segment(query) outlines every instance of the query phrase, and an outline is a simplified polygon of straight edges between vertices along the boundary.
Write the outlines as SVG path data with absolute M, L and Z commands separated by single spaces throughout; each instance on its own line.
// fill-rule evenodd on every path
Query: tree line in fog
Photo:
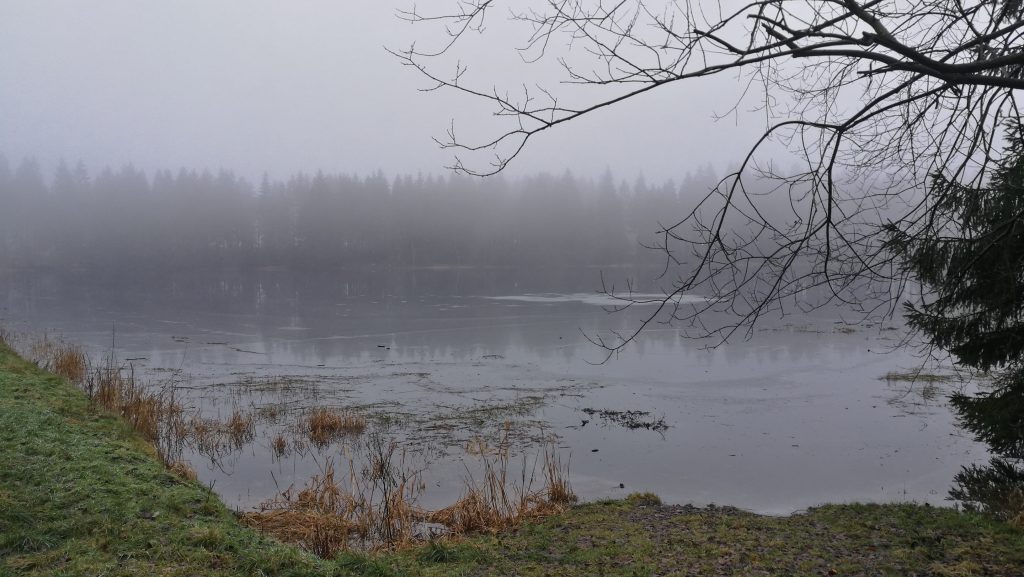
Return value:
M 685 210 L 683 199 L 705 193 L 717 180 L 709 167 L 688 176 L 680 183 L 647 184 L 641 177 L 632 182 L 617 181 L 609 172 L 595 179 L 543 174 L 528 177 L 479 179 L 460 176 L 401 176 L 390 179 L 380 172 L 367 176 L 300 174 L 283 181 L 264 178 L 257 185 L 226 171 L 158 171 L 150 175 L 129 166 L 92 175 L 82 163 L 72 167 L 63 162 L 49 175 L 31 158 L 13 167 L 0 156 L 0 266 L 288 266 L 292 267 L 613 265 L 657 263 L 664 255 L 641 246 L 654 243 L 660 224 L 672 224 Z

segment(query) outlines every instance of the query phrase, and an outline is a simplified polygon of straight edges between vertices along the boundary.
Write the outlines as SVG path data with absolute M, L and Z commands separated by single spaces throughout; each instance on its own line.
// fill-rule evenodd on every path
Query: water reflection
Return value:
M 36 331 L 54 330 L 102 355 L 115 343 L 118 354 L 154 382 L 176 379 L 188 401 L 210 418 L 224 417 L 239 408 L 257 413 L 281 412 L 275 419 L 258 419 L 255 439 L 241 450 L 213 456 L 197 452 L 191 456 L 203 482 L 212 483 L 229 504 L 246 508 L 309 476 L 323 459 L 344 450 L 342 444 L 276 455 L 270 446 L 276 435 L 296 435 L 288 419 L 313 406 L 350 407 L 362 411 L 376 427 L 431 455 L 427 499 L 442 503 L 460 490 L 467 446 L 510 429 L 524 445 L 551 431 L 572 455 L 573 481 L 580 496 L 594 498 L 650 489 L 668 501 L 730 504 L 762 512 L 788 512 L 826 501 L 913 500 L 943 503 L 949 484 L 961 465 L 986 458 L 984 449 L 959 433 L 940 398 L 926 412 L 891 401 L 903 393 L 880 377 L 920 362 L 903 350 L 886 354 L 896 333 L 882 326 L 846 326 L 833 314 L 765 321 L 753 337 L 713 349 L 658 325 L 610 361 L 581 335 L 630 330 L 643 309 L 612 315 L 582 298 L 492 298 L 519 295 L 587 293 L 598 277 L 597 271 L 564 269 L 545 275 L 508 269 L 352 271 L 294 275 L 286 271 L 221 271 L 164 277 L 131 273 L 121 278 L 93 279 L 84 274 L 3 273 L 0 283 L 3 322 Z M 635 430 L 591 418 L 588 410 L 642 411 L 665 421 L 666 430 Z

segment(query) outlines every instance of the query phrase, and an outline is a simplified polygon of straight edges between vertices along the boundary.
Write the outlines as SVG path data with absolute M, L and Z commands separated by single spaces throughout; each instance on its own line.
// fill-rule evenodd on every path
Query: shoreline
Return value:
M 324 575 L 591 574 L 600 568 L 611 574 L 755 574 L 778 575 L 863 574 L 1010 575 L 1024 568 L 1024 530 L 971 514 L 923 505 L 827 505 L 789 516 L 761 516 L 729 507 L 661 506 L 652 495 L 586 503 L 506 532 L 435 541 L 406 549 L 371 554 L 344 552 L 327 562 L 244 527 L 207 487 L 171 473 L 160 463 L 153 448 L 119 418 L 89 405 L 83 393 L 63 379 L 40 369 L 0 343 L 0 575 L 106 574 L 111 575 Z

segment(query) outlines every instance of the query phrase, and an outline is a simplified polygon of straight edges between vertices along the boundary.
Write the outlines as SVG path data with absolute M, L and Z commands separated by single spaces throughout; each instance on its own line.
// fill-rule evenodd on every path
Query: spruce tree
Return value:
M 953 394 L 951 404 L 962 426 L 978 440 L 986 443 L 995 456 L 986 466 L 968 465 L 955 477 L 951 498 L 1008 519 L 1024 515 L 1024 329 L 1024 128 L 1018 121 L 1006 131 L 1006 151 L 987 186 L 976 188 L 965 186 L 941 175 L 934 175 L 929 197 L 935 199 L 930 221 L 910 234 L 891 228 L 891 246 L 901 256 L 908 271 L 922 283 L 922 301 L 904 305 L 910 327 L 919 330 L 928 343 L 950 351 L 961 365 L 982 371 L 995 370 L 991 386 L 976 394 Z

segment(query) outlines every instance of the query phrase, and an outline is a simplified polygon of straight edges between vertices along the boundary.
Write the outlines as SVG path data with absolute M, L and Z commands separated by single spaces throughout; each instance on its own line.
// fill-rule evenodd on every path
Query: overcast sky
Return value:
M 452 118 L 463 131 L 489 120 L 487 108 L 456 94 L 418 92 L 427 83 L 383 48 L 405 48 L 414 40 L 429 42 L 428 29 L 398 20 L 395 11 L 412 5 L 406 0 L 343 1 L 309 0 L 177 0 L 172 2 L 149 0 L 5 0 L 0 5 L 0 152 L 13 162 L 32 155 L 48 167 L 59 158 L 81 160 L 94 169 L 131 163 L 143 169 L 190 167 L 229 168 L 253 178 L 265 171 L 278 178 L 299 171 L 415 173 L 442 173 L 452 156 L 435 145 L 431 137 L 442 136 Z M 677 178 L 707 162 L 722 166 L 739 153 L 761 126 L 754 116 L 714 123 L 711 113 L 729 110 L 737 80 L 725 79 L 657 90 L 651 95 L 595 115 L 537 139 L 513 167 L 513 173 L 570 170 L 587 176 L 610 168 L 623 179 L 643 173 L 650 179 Z M 488 89 L 493 85 L 515 87 L 535 76 L 549 78 L 550 69 L 517 66 L 514 31 L 492 21 L 490 31 L 465 58 L 472 63 L 469 79 Z M 452 4 L 452 0 L 438 0 L 420 4 L 434 8 Z

